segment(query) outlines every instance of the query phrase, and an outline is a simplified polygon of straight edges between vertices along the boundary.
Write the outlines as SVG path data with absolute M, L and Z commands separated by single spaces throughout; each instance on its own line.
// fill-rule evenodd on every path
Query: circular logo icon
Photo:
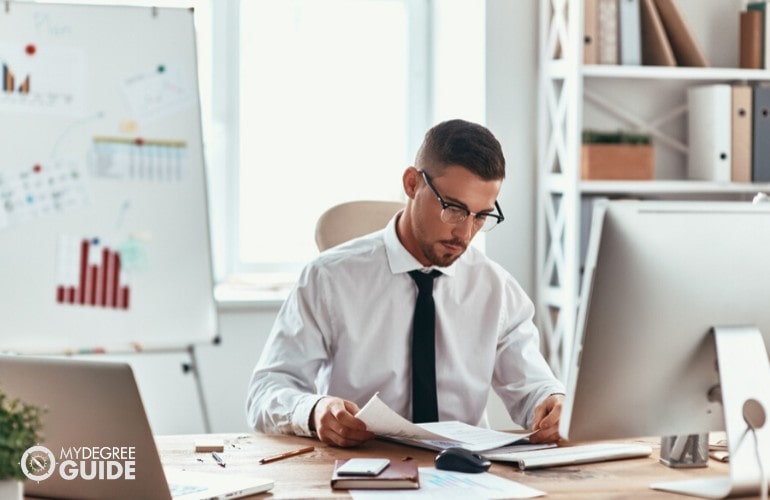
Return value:
M 48 478 L 53 474 L 56 464 L 54 454 L 47 448 L 43 446 L 37 445 L 27 449 L 22 456 L 20 465 L 25 476 L 30 479 L 39 482 Z

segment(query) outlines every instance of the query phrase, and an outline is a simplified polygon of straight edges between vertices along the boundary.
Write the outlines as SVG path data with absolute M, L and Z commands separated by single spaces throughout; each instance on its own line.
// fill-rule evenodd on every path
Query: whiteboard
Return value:
M 188 9 L 5 2 L 0 9 L 0 271 L 0 351 L 31 353 L 57 353 L 173 349 L 215 340 L 217 327 L 213 294 L 205 176 L 202 147 L 193 12 Z

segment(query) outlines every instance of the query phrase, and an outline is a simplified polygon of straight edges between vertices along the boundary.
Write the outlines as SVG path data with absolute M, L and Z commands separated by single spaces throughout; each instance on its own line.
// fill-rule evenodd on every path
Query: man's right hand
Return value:
M 321 442 L 341 447 L 350 447 L 359 445 L 373 438 L 374 434 L 366 430 L 366 426 L 364 422 L 354 416 L 359 410 L 358 406 L 353 402 L 334 397 L 324 397 L 318 401 L 313 410 L 310 419 Z

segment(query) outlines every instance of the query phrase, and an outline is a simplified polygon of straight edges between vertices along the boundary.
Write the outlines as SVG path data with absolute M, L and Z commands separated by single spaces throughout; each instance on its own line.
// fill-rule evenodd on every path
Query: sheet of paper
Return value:
M 419 424 L 420 427 L 431 432 L 450 439 L 464 443 L 468 448 L 475 451 L 479 451 L 502 447 L 510 444 L 517 439 L 522 439 L 532 434 L 532 431 L 521 431 L 513 433 L 502 432 L 470 425 L 457 421 L 448 421 L 446 422 L 435 422 Z
M 398 500 L 423 499 L 434 499 L 438 500 L 453 499 L 464 500 L 469 498 L 490 499 L 515 498 L 532 498 L 546 495 L 546 493 L 514 481 L 489 473 L 472 474 L 439 470 L 431 467 L 419 467 L 420 488 L 416 490 L 397 490 Z M 354 499 L 359 500 L 379 499 L 394 496 L 394 490 L 350 490 L 349 492 Z
M 375 394 L 356 415 L 360 419 L 366 423 L 367 429 L 381 436 L 400 438 L 420 442 L 411 444 L 421 445 L 433 449 L 442 449 L 453 446 L 461 446 L 474 451 L 480 451 L 507 446 L 518 439 L 522 439 L 530 435 L 532 431 L 522 431 L 512 434 L 474 426 L 457 421 L 436 422 L 415 424 L 397 414 L 389 407 Z
M 356 416 L 366 424 L 368 430 L 378 435 L 387 436 L 401 437 L 413 439 L 436 440 L 445 440 L 445 437 L 431 432 L 407 420 L 399 415 L 389 407 L 375 394 L 359 411 Z

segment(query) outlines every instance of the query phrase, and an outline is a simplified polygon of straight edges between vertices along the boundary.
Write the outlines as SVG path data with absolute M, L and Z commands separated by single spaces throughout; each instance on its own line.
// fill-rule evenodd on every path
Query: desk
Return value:
M 158 436 L 156 439 L 163 464 L 167 467 L 230 474 L 240 473 L 272 478 L 276 484 L 269 493 L 259 496 L 278 499 L 291 498 L 349 498 L 345 490 L 333 490 L 328 486 L 335 458 L 384 457 L 396 460 L 408 455 L 417 459 L 420 466 L 432 466 L 435 452 L 378 440 L 374 440 L 359 448 L 346 449 L 331 447 L 310 438 L 243 433 L 200 436 Z M 690 469 L 671 469 L 658 462 L 659 441 L 644 441 L 653 446 L 653 455 L 646 458 L 632 459 L 528 471 L 520 471 L 510 465 L 494 462 L 490 472 L 544 491 L 553 499 L 608 499 L 627 498 L 684 499 L 689 497 L 651 490 L 648 484 L 655 482 L 728 474 L 728 465 L 710 459 L 708 468 Z M 221 454 L 228 464 L 225 468 L 219 467 L 209 453 L 193 453 L 195 439 L 220 437 L 225 442 L 225 451 Z M 274 455 L 310 445 L 316 446 L 313 452 L 262 465 L 257 462 L 260 458 Z

